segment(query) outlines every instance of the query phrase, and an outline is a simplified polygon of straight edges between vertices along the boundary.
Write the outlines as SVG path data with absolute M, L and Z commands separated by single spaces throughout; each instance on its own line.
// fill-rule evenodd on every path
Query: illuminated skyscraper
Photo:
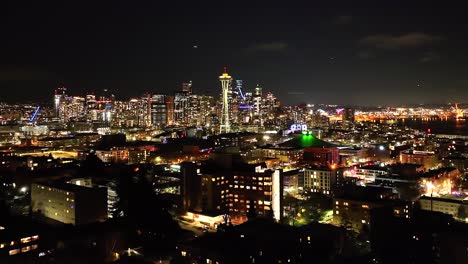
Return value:
M 230 131 L 229 108 L 229 100 L 228 95 L 230 86 L 232 81 L 232 77 L 228 75 L 228 74 L 225 67 L 224 73 L 219 77 L 219 78 L 222 88 L 222 106 L 220 130 L 221 133 L 226 132 L 224 133 L 229 133 Z
M 56 117 L 59 117 L 59 112 L 60 104 L 64 97 L 66 97 L 66 91 L 67 89 L 63 86 L 55 90 L 54 91 L 54 104 Z
M 165 95 L 159 94 L 155 94 L 152 96 L 151 105 L 151 122 L 153 126 L 161 127 L 166 125 L 167 123 L 167 111 L 166 100 Z
M 187 116 L 188 109 L 188 105 L 189 97 L 188 92 L 182 91 L 180 91 L 175 93 L 174 102 L 174 120 L 177 124 L 182 125 L 186 125 L 188 122 L 188 114 Z
M 167 113 L 167 122 L 165 122 L 169 125 L 172 125 L 174 122 L 174 96 L 170 96 L 166 95 L 165 98 L 166 107 Z

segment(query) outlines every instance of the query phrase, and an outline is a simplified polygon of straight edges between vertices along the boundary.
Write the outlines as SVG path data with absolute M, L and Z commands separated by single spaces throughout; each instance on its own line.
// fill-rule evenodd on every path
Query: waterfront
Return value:
M 451 119 L 432 118 L 426 119 L 414 118 L 416 119 L 401 119 L 397 121 L 397 125 L 405 126 L 416 129 L 426 131 L 429 129 L 432 134 L 441 134 L 464 135 L 464 136 L 468 135 L 468 131 L 467 120 L 457 120 L 453 118 Z

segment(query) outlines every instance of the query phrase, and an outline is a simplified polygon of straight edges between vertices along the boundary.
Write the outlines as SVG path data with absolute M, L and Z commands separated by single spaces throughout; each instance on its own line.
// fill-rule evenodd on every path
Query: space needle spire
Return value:
M 232 77 L 227 73 L 227 67 L 224 67 L 224 72 L 219 78 L 222 88 L 222 107 L 220 127 L 220 133 L 229 133 L 230 131 L 229 109 L 228 91 L 232 81 Z

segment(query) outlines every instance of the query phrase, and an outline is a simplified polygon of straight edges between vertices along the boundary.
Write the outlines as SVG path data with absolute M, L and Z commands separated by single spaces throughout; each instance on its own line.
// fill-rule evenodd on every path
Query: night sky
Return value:
M 0 9 L 0 101 L 51 100 L 53 90 L 63 84 L 74 94 L 81 95 L 88 92 L 109 89 L 119 98 L 138 96 L 145 92 L 170 93 L 179 88 L 183 81 L 192 80 L 195 93 L 220 94 L 218 78 L 226 65 L 232 77 L 244 80 L 246 90 L 252 90 L 258 82 L 265 90 L 274 92 L 284 104 L 317 103 L 373 105 L 386 104 L 468 102 L 468 16 L 462 6 L 432 4 L 428 1 L 330 1 L 325 5 L 294 1 L 281 1 L 282 5 L 245 3 L 238 1 L 45 1 L 2 1 Z

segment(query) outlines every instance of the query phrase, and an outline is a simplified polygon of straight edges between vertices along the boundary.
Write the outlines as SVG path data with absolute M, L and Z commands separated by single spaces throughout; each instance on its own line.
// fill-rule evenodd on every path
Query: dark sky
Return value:
M 243 80 L 248 91 L 260 82 L 265 91 L 273 91 L 285 104 L 314 103 L 359 104 L 366 105 L 468 101 L 468 16 L 462 6 L 434 4 L 429 1 L 323 1 L 329 4 L 319 4 L 314 1 L 282 1 L 281 5 L 246 3 L 239 1 L 80 1 L 2 1 L 0 9 L 0 101 L 50 100 L 54 89 L 63 83 L 73 95 L 108 88 L 120 98 L 140 95 L 145 92 L 172 93 L 184 80 L 193 80 L 195 92 L 218 95 L 220 88 L 217 78 L 225 65 L 234 78 Z

